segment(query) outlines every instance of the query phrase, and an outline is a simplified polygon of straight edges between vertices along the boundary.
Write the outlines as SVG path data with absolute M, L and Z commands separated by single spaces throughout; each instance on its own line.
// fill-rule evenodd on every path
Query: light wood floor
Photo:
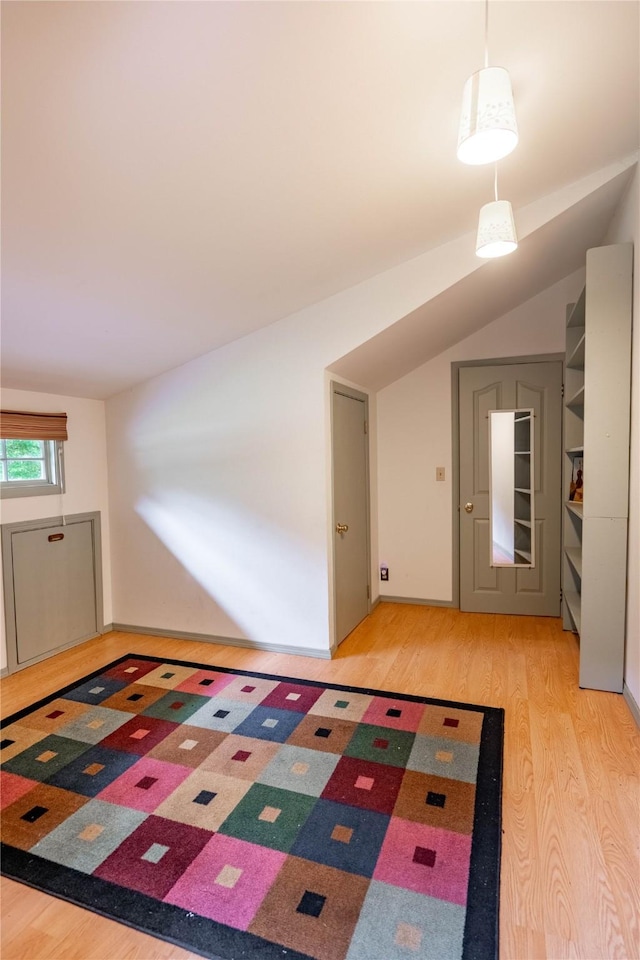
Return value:
M 270 654 L 204 643 L 111 633 L 1 681 L 2 715 L 7 715 L 125 653 L 136 652 L 504 707 L 506 714 L 501 891 L 501 960 L 578 958 L 582 960 L 636 960 L 640 957 L 639 846 L 640 824 L 640 736 L 622 696 L 578 689 L 577 680 L 578 652 L 575 636 L 562 632 L 560 620 L 466 614 L 443 608 L 382 604 L 342 645 L 334 661 Z M 2 879 L 2 960 L 194 960 L 197 956 L 10 881 Z

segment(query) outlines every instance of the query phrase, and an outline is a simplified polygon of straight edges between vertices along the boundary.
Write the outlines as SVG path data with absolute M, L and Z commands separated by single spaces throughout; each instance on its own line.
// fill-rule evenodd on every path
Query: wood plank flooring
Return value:
M 556 619 L 467 614 L 452 609 L 381 603 L 341 646 L 333 662 L 210 644 L 116 633 L 89 642 L 1 681 L 3 717 L 127 652 L 135 652 L 503 707 L 506 711 L 500 935 L 501 960 L 636 960 L 640 957 L 640 736 L 622 696 L 578 689 L 578 641 Z M 1 956 L 5 960 L 195 960 L 198 956 L 3 878 Z

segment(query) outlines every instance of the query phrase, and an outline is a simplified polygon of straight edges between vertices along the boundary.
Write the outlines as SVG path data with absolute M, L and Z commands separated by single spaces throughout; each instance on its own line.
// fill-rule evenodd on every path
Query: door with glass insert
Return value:
M 562 363 L 558 361 L 459 368 L 460 553 L 460 608 L 466 611 L 558 616 L 560 611 L 561 507 L 561 462 Z

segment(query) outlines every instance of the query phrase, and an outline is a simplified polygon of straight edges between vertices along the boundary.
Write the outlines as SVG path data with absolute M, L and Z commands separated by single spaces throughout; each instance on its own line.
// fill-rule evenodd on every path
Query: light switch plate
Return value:
M 444 481 L 445 479 L 445 468 L 443 467 L 436 467 L 436 481 Z

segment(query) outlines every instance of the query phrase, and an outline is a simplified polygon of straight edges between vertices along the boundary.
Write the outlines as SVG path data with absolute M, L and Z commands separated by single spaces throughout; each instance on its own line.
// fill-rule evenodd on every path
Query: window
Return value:
M 63 441 L 66 437 L 66 415 L 34 414 L 3 410 L 1 414 L 0 443 L 0 490 L 2 498 L 38 496 L 64 493 L 63 456 Z
M 44 440 L 5 439 L 0 441 L 0 478 L 3 497 L 43 495 L 63 492 L 62 471 L 62 444 L 58 441 Z

